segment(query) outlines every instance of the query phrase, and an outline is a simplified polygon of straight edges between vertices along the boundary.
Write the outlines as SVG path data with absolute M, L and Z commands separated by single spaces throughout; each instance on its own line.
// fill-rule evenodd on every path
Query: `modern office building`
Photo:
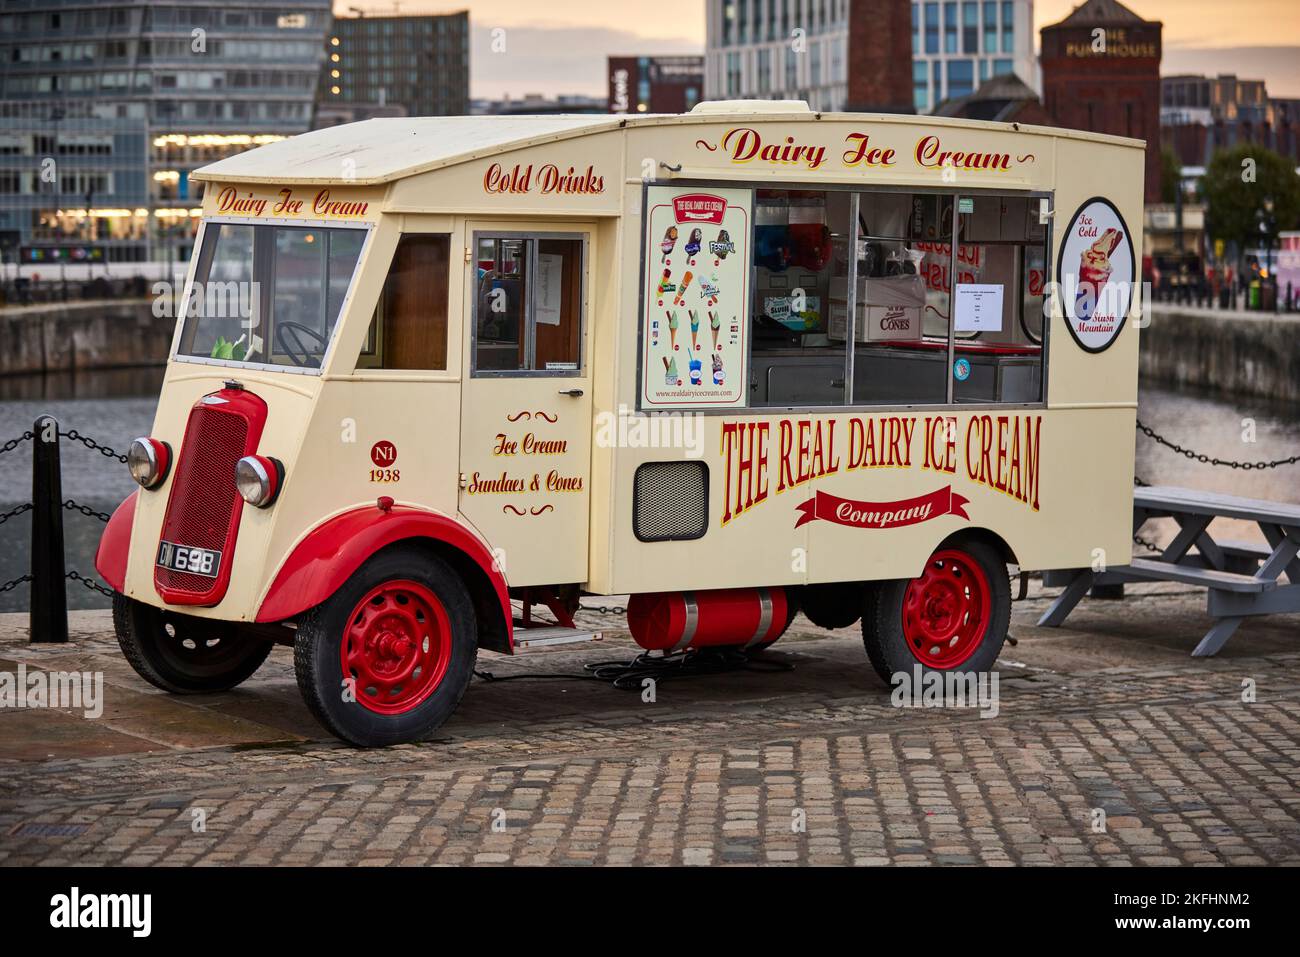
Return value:
M 639 113 L 686 113 L 703 97 L 704 81 L 704 58 L 700 56 L 612 56 L 607 58 L 607 74 L 608 80 L 607 111 L 616 114 Z
M 325 37 L 331 20 L 330 0 L 290 0 L 272 5 L 250 0 L 161 0 L 149 3 L 124 3 L 111 0 L 0 0 L 0 251 L 10 263 L 19 255 L 24 262 L 173 260 L 188 257 L 201 193 L 188 177 L 193 168 L 259 144 L 304 131 L 309 127 Z
M 706 50 L 705 95 L 707 99 L 746 97 L 807 99 L 814 109 L 838 110 L 865 94 L 850 95 L 849 78 L 860 43 L 849 44 L 850 23 L 855 12 L 863 24 L 872 22 L 874 0 L 706 0 Z M 915 0 L 911 3 L 912 103 L 917 112 L 928 112 L 945 99 L 967 96 L 992 76 L 1014 74 L 1033 89 L 1039 86 L 1034 46 L 1032 0 Z
M 335 19 L 325 46 L 325 59 L 320 77 L 319 102 L 330 109 L 342 103 L 378 105 L 397 104 L 410 116 L 461 115 L 469 113 L 469 13 L 465 11 L 441 15 L 363 16 Z

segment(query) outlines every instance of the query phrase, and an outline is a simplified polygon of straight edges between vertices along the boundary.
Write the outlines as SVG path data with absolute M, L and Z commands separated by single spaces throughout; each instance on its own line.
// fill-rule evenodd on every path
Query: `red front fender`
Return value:
M 444 515 L 407 506 L 396 505 L 385 511 L 373 505 L 355 509 L 326 520 L 299 542 L 280 569 L 255 618 L 259 622 L 275 622 L 291 618 L 329 598 L 374 552 L 402 540 L 427 540 L 447 546 L 482 572 L 497 600 L 490 605 L 493 613 L 499 603 L 507 650 L 511 642 L 512 612 L 505 580 L 485 543 L 464 525 Z M 482 622 L 485 633 L 501 633 L 497 622 Z M 481 616 L 485 602 L 475 601 Z M 473 593 L 474 582 L 467 582 Z
M 101 537 L 94 561 L 95 567 L 102 578 L 117 592 L 124 593 L 131 536 L 139 489 L 122 502 L 113 513 Z

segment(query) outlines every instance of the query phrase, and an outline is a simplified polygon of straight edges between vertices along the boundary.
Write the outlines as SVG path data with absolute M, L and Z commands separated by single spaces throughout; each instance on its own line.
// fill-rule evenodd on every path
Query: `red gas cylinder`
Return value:
M 794 614 L 787 592 L 783 587 L 712 590 L 708 591 L 640 594 L 631 597 L 627 611 L 629 627 L 636 643 L 647 650 L 678 651 L 688 648 L 727 646 L 754 648 L 773 642 L 784 632 Z

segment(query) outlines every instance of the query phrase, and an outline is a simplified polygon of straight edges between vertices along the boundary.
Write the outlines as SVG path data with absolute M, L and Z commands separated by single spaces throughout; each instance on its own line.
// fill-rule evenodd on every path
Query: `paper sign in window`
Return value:
M 537 261 L 536 323 L 559 326 L 561 319 L 561 305 L 563 274 L 563 256 L 555 254 L 538 253 Z
M 959 332 L 1001 332 L 1003 327 L 1003 310 L 1004 286 L 999 284 L 958 284 L 956 288 L 955 329 Z

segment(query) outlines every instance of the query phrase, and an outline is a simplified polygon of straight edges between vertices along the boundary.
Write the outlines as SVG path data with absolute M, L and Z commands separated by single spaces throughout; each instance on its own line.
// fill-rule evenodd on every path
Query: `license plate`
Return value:
M 209 577 L 217 577 L 221 559 L 221 552 L 216 550 L 181 545 L 161 540 L 156 565 L 172 570 Z

